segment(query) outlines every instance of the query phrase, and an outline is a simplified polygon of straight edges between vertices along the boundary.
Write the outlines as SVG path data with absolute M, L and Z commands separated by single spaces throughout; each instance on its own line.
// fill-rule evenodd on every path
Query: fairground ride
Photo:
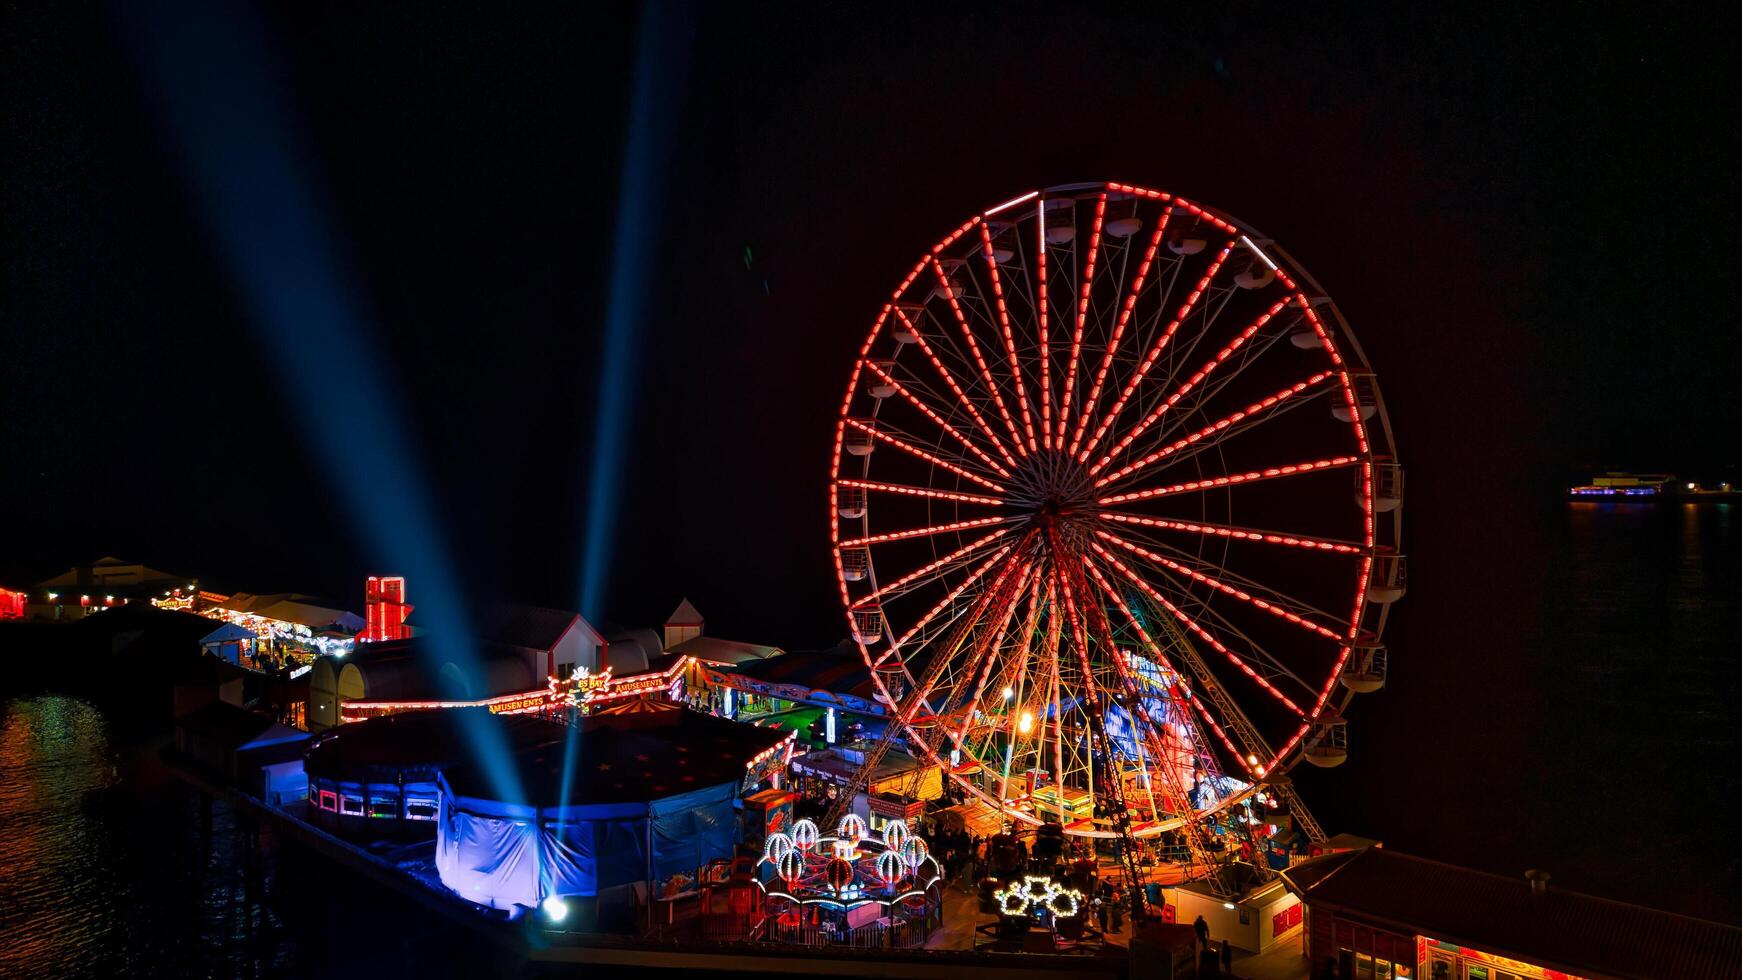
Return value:
M 854 362 L 837 422 L 829 494 L 834 561 L 846 618 L 894 723 L 866 760 L 869 772 L 896 736 L 949 775 L 962 792 L 1018 824 L 1058 823 L 1081 837 L 1133 840 L 1164 835 L 1188 853 L 1189 873 L 1222 883 L 1229 850 L 1209 833 L 1254 795 L 1283 802 L 1309 838 L 1324 838 L 1286 776 L 1296 764 L 1338 765 L 1348 755 L 1347 702 L 1384 685 L 1388 655 L 1380 639 L 1390 607 L 1406 590 L 1400 531 L 1403 480 L 1377 379 L 1337 306 L 1284 249 L 1230 215 L 1171 194 L 1111 182 L 1034 190 L 967 219 L 921 256 L 884 303 Z

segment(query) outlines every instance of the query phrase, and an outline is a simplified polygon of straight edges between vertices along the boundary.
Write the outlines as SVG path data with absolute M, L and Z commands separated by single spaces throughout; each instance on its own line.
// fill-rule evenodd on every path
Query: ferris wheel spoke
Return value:
M 910 723 L 913 719 L 913 712 L 923 709 L 930 711 L 928 700 L 937 683 L 947 673 L 950 660 L 955 656 L 956 650 L 933 650 L 931 656 L 944 658 L 941 662 L 935 663 L 916 684 L 910 699 L 910 708 L 902 720 Z M 1010 558 L 1003 563 L 991 587 L 977 598 L 969 615 L 977 619 L 998 596 L 1005 583 L 1014 572 L 1017 576 L 1017 586 L 1027 573 L 1027 562 L 1020 558 Z M 1007 621 L 1009 613 L 1018 604 L 1015 600 L 1003 603 L 1005 609 L 999 612 L 1000 621 Z M 970 640 L 979 640 L 970 633 L 963 639 Z M 975 654 L 980 649 L 976 645 Z
M 940 600 L 923 616 L 897 639 L 893 647 L 901 650 L 934 619 L 946 609 L 952 606 L 958 598 L 1005 558 L 1010 553 L 1010 548 L 1000 550 L 980 565 Z
M 1164 210 L 1133 279 L 1132 287 L 1125 295 L 1119 314 L 1089 393 L 1082 403 L 1078 422 L 1068 452 L 1075 456 L 1091 421 L 1106 379 L 1115 361 L 1123 335 L 1132 317 L 1136 303 L 1146 282 L 1157 251 L 1165 236 L 1173 210 L 1171 203 Z
M 1358 554 L 1366 551 L 1365 547 L 1357 543 L 1253 529 L 1221 524 L 1200 523 L 1148 517 L 1143 515 L 1104 511 L 1098 516 L 1103 520 L 1119 523 L 1209 536 L 1213 536 L 1344 554 Z
M 966 460 L 959 459 L 953 462 L 885 431 L 884 428 L 860 419 L 847 419 L 847 425 L 877 440 L 896 447 L 913 456 L 1000 494 L 1006 493 L 1004 487 L 968 469 L 971 464 Z
M 1255 595 L 1246 588 L 1237 588 L 1212 575 L 1105 531 L 1097 530 L 1095 535 L 1155 565 L 1238 599 L 1306 630 L 1336 642 L 1341 642 L 1344 634 L 1341 630 L 1334 630 L 1299 614 L 1294 608 L 1306 605 L 1267 588 L 1278 601 L 1274 601 Z
M 1063 714 L 1061 703 L 1060 639 L 1061 631 L 1053 624 L 1049 629 L 1045 651 L 1048 674 L 1048 700 L 1052 725 L 1052 773 L 1055 784 L 1063 789 L 1066 772 L 1064 757 Z M 1038 730 L 1037 744 L 1046 740 L 1047 722 L 1047 712 L 1043 712 L 1036 723 Z M 1067 823 L 1064 798 L 1061 792 L 1057 797 L 1058 814 L 1061 823 Z
M 844 548 L 886 543 L 986 527 L 1013 522 L 1015 518 L 1005 517 L 992 517 L 871 535 L 841 541 L 838 546 Z
M 1151 776 L 1160 775 L 1170 808 L 1179 816 L 1187 818 L 1193 816 L 1194 810 L 1176 771 L 1172 767 L 1165 739 L 1152 724 L 1144 724 L 1139 716 L 1144 714 L 1142 692 L 1120 656 L 1102 607 L 1084 594 L 1082 610 L 1077 609 L 1070 580 L 1060 575 L 1060 589 L 1072 628 L 1079 662 L 1086 679 L 1086 689 L 1094 692 L 1098 687 L 1088 653 L 1088 634 L 1094 631 L 1098 643 L 1106 649 L 1121 688 L 1132 701 L 1126 713 L 1133 730 L 1133 741 L 1142 765 L 1140 743 L 1146 743 L 1151 757 L 1157 761 Z M 1111 777 L 1117 786 L 1123 775 L 1116 770 Z M 1109 742 L 1109 766 L 1114 765 Z M 1151 795 L 1151 812 L 1158 815 Z M 1090 613 L 1100 614 L 1091 620 Z
M 943 431 L 980 460 L 1001 477 L 1008 479 L 1011 473 L 947 421 L 906 386 L 873 361 L 866 361 L 865 366 L 882 381 L 890 386 L 907 401 L 938 426 Z
M 1168 326 L 1163 330 L 1114 403 L 1110 408 L 1079 455 L 1079 461 L 1086 463 L 1097 445 L 1111 427 L 1115 425 L 1120 414 L 1181 325 L 1192 312 L 1200 298 L 1207 292 L 1235 245 L 1235 241 L 1229 240 L 1192 291 Z
M 998 324 L 1009 361 L 1009 368 L 1030 453 L 1039 449 L 1036 438 L 1029 400 L 1016 347 L 1013 329 L 989 230 L 981 224 L 982 255 L 986 262 L 989 280 L 992 286 L 994 302 L 998 318 Z M 1044 311 L 1041 320 L 1041 341 L 1045 344 Z
M 955 686 L 940 715 L 940 726 L 961 713 L 961 724 L 948 734 L 956 747 L 961 748 L 979 705 L 982 694 L 999 659 L 999 653 L 1004 647 L 1010 623 L 1014 616 L 1017 604 L 1013 602 L 1000 623 L 990 645 L 976 651 L 975 657 L 962 670 L 962 683 Z M 1018 592 L 1026 587 L 1031 593 L 1029 605 L 1030 628 L 1023 634 L 1025 638 L 1032 635 L 1032 618 L 1038 611 L 1037 599 L 1032 592 L 1039 584 L 1039 577 L 1033 574 L 1035 566 L 1031 562 L 1024 564 L 1018 584 Z M 1023 659 L 1026 655 L 1025 645 L 1022 654 L 1012 659 Z
M 1187 628 L 1225 656 L 1227 660 L 1265 691 L 1296 715 L 1304 717 L 1306 713 L 1293 699 L 1274 685 L 1242 658 L 1163 595 L 1110 552 L 1097 543 L 1091 543 L 1092 549 L 1116 571 L 1164 608 Z
M 861 488 L 869 491 L 963 503 L 991 506 L 1003 506 L 1006 502 L 1003 498 L 936 490 L 927 488 L 855 479 L 842 479 L 837 481 L 840 486 Z
M 1147 536 L 1136 534 L 1143 551 L 1158 555 L 1153 559 L 1133 551 L 1143 562 L 1145 568 L 1153 567 L 1158 576 L 1153 583 L 1163 586 L 1181 605 L 1197 607 L 1204 616 L 1214 619 L 1226 632 L 1235 636 L 1248 645 L 1271 670 L 1294 679 L 1305 689 L 1311 687 L 1296 675 L 1288 665 L 1272 657 L 1224 615 L 1214 604 L 1207 601 L 1182 582 L 1194 570 L 1300 616 L 1316 618 L 1320 624 L 1347 625 L 1343 619 L 1313 604 L 1240 574 L 1231 568 L 1207 562 L 1201 556 Z M 1177 569 L 1160 563 L 1163 557 L 1182 567 Z M 1342 637 L 1319 633 L 1340 643 Z
M 1213 446 L 1245 428 L 1241 423 L 1253 423 L 1268 418 L 1268 413 L 1278 405 L 1287 403 L 1292 407 L 1291 399 L 1333 377 L 1332 372 L 1320 372 L 1221 418 L 1188 435 L 1113 472 L 1099 477 L 1094 483 L 1097 489 L 1125 478 L 1153 464 L 1206 440 L 1205 446 Z M 1129 445 L 1131 436 L 1088 471 L 1093 475 Z
M 1257 778 L 1263 777 L 1280 756 L 1271 750 L 1252 724 L 1239 710 L 1218 679 L 1210 674 L 1184 637 L 1179 637 L 1184 659 L 1190 667 L 1189 674 L 1203 691 L 1203 696 L 1186 689 L 1184 695 L 1235 761 Z M 1093 563 L 1085 563 L 1088 569 L 1161 663 L 1168 663 L 1160 647 L 1148 633 L 1117 591 Z M 1227 715 L 1220 723 L 1208 708 L 1211 702 Z M 1224 726 L 1233 729 L 1245 747 L 1244 751 L 1236 745 Z M 1175 669 L 1174 677 L 1188 676 Z
M 956 399 L 958 403 L 969 415 L 977 427 L 1008 465 L 1014 467 L 1018 464 L 1002 440 L 996 436 L 982 414 L 975 406 L 958 381 L 927 341 L 918 323 L 904 313 L 900 307 L 895 307 L 894 312 Z
M 1147 414 L 1090 468 L 1091 474 L 1097 473 L 1134 442 L 1153 424 L 1205 379 L 1215 372 L 1292 300 L 1286 296 L 1257 318 L 1165 399 Z
M 1202 437 L 1196 442 L 1176 450 L 1165 459 L 1165 465 L 1152 471 L 1159 478 L 1167 470 L 1186 465 L 1206 454 L 1218 453 L 1231 442 L 1293 413 L 1318 400 L 1333 396 L 1337 389 L 1334 384 L 1314 383 L 1311 392 L 1304 388 L 1286 395 L 1279 391 L 1274 402 L 1268 397 L 1255 405 L 1260 409 L 1255 413 L 1250 412 L 1250 408 L 1222 430 Z M 1330 374 L 1327 379 L 1335 381 L 1336 375 Z M 1179 430 L 1173 429 L 1166 435 L 1174 435 Z
M 1076 303 L 1077 313 L 1059 411 L 1055 441 L 1061 449 L 1067 437 L 1069 416 L 1077 382 L 1078 369 L 1104 223 L 1107 200 L 1107 193 L 1101 193 L 1098 197 L 1082 276 Z
M 991 372 L 989 364 L 973 334 L 972 328 L 956 295 L 957 285 L 951 280 L 935 254 L 931 258 L 931 265 L 958 323 L 968 349 L 980 371 L 984 382 L 1019 454 L 1027 455 L 1028 451 L 1025 446 Z
M 1241 759 L 1241 753 L 1215 718 L 1208 711 L 1202 701 L 1180 685 L 1178 680 L 1184 675 L 1176 668 L 1118 592 L 1094 563 L 1088 562 L 1085 567 L 1093 579 L 1123 616 L 1153 660 L 1173 678 L 1168 689 L 1178 703 L 1188 703 L 1200 713 L 1213 732 L 1236 760 Z
M 930 581 L 930 577 L 991 544 L 1009 533 L 1010 528 L 1001 528 L 897 579 L 854 601 L 850 607 L 857 609 L 887 597 L 900 595 L 903 589 L 916 583 L 925 584 L 921 580 Z
M 1338 456 L 1328 458 L 1180 483 L 1172 485 L 1122 493 L 1100 498 L 1097 502 L 1103 506 L 1175 495 L 1209 489 L 1290 477 L 1307 473 L 1357 464 L 1361 458 L 1353 456 Z

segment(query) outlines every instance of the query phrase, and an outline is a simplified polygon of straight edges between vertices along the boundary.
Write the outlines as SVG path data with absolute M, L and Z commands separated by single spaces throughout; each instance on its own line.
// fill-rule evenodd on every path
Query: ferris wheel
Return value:
M 1402 477 L 1377 381 L 1336 306 L 1282 248 L 1228 215 L 1177 196 L 1114 182 L 1031 191 L 966 220 L 925 253 L 896 285 L 861 347 L 841 405 L 833 454 L 830 515 L 839 594 L 878 693 L 910 744 L 971 795 L 1016 821 L 1061 823 L 1073 835 L 1142 837 L 1196 824 L 1285 779 L 1299 761 L 1336 766 L 1348 753 L 1346 702 L 1383 686 L 1388 656 L 1380 638 L 1390 605 L 1406 588 L 1400 541 Z

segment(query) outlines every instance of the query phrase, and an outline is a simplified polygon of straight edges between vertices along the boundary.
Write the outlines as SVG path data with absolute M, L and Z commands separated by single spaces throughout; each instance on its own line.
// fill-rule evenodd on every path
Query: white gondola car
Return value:
M 1207 244 L 1205 238 L 1187 237 L 1182 234 L 1177 234 L 1168 241 L 1168 249 L 1176 255 L 1186 256 L 1198 254 L 1204 250 Z
M 1375 513 L 1388 513 L 1400 507 L 1403 499 L 1404 477 L 1402 467 L 1389 456 L 1375 456 L 1373 460 L 1373 509 Z M 1362 477 L 1357 474 L 1357 503 L 1361 492 L 1360 482 Z
M 1348 755 L 1347 728 L 1346 720 L 1334 712 L 1327 710 L 1313 723 L 1305 739 L 1303 757 L 1310 764 L 1323 768 L 1337 767 L 1346 761 Z
M 846 426 L 843 436 L 843 446 L 847 453 L 856 456 L 866 456 L 871 454 L 874 446 L 874 440 L 870 430 L 874 427 L 874 421 L 870 419 L 858 419 L 855 424 Z
M 1403 597 L 1406 591 L 1407 568 L 1405 557 L 1391 548 L 1378 548 L 1374 557 L 1371 579 L 1367 595 L 1370 601 L 1383 604 L 1394 602 Z
M 1353 646 L 1339 678 L 1340 683 L 1348 690 L 1354 693 L 1371 693 L 1382 689 L 1385 683 L 1388 663 L 1388 649 L 1370 633 L 1364 633 Z
M 867 384 L 867 392 L 873 397 L 879 399 L 886 398 L 896 393 L 897 389 L 891 380 L 895 373 L 895 360 L 874 360 L 869 362 L 872 368 L 866 372 Z
M 851 520 L 856 520 L 865 517 L 867 495 L 865 490 L 860 487 L 844 487 L 837 487 L 837 512 L 840 517 Z
M 880 605 L 872 604 L 852 611 L 852 627 L 855 640 L 862 644 L 871 644 L 882 638 L 884 627 L 884 618 Z
M 854 547 L 841 550 L 841 565 L 843 578 L 849 581 L 861 581 L 868 575 L 870 564 L 869 550 L 864 547 Z
M 1352 422 L 1358 410 L 1361 420 L 1366 421 L 1371 419 L 1378 413 L 1378 398 L 1375 379 L 1369 374 L 1355 374 L 1351 371 L 1354 396 L 1354 403 L 1352 407 L 1348 398 L 1332 394 L 1330 403 L 1332 416 L 1341 422 Z
M 921 318 L 924 314 L 924 306 L 913 303 L 895 304 L 895 312 L 891 314 L 891 334 L 896 343 L 909 344 L 917 340 L 916 332 Z

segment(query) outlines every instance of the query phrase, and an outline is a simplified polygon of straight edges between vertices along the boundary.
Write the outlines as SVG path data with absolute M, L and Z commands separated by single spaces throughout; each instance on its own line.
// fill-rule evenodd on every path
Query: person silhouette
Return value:
M 1206 949 L 1208 948 L 1209 938 L 1209 932 L 1207 923 L 1200 914 L 1195 919 L 1192 927 L 1197 937 L 1199 943 Z

